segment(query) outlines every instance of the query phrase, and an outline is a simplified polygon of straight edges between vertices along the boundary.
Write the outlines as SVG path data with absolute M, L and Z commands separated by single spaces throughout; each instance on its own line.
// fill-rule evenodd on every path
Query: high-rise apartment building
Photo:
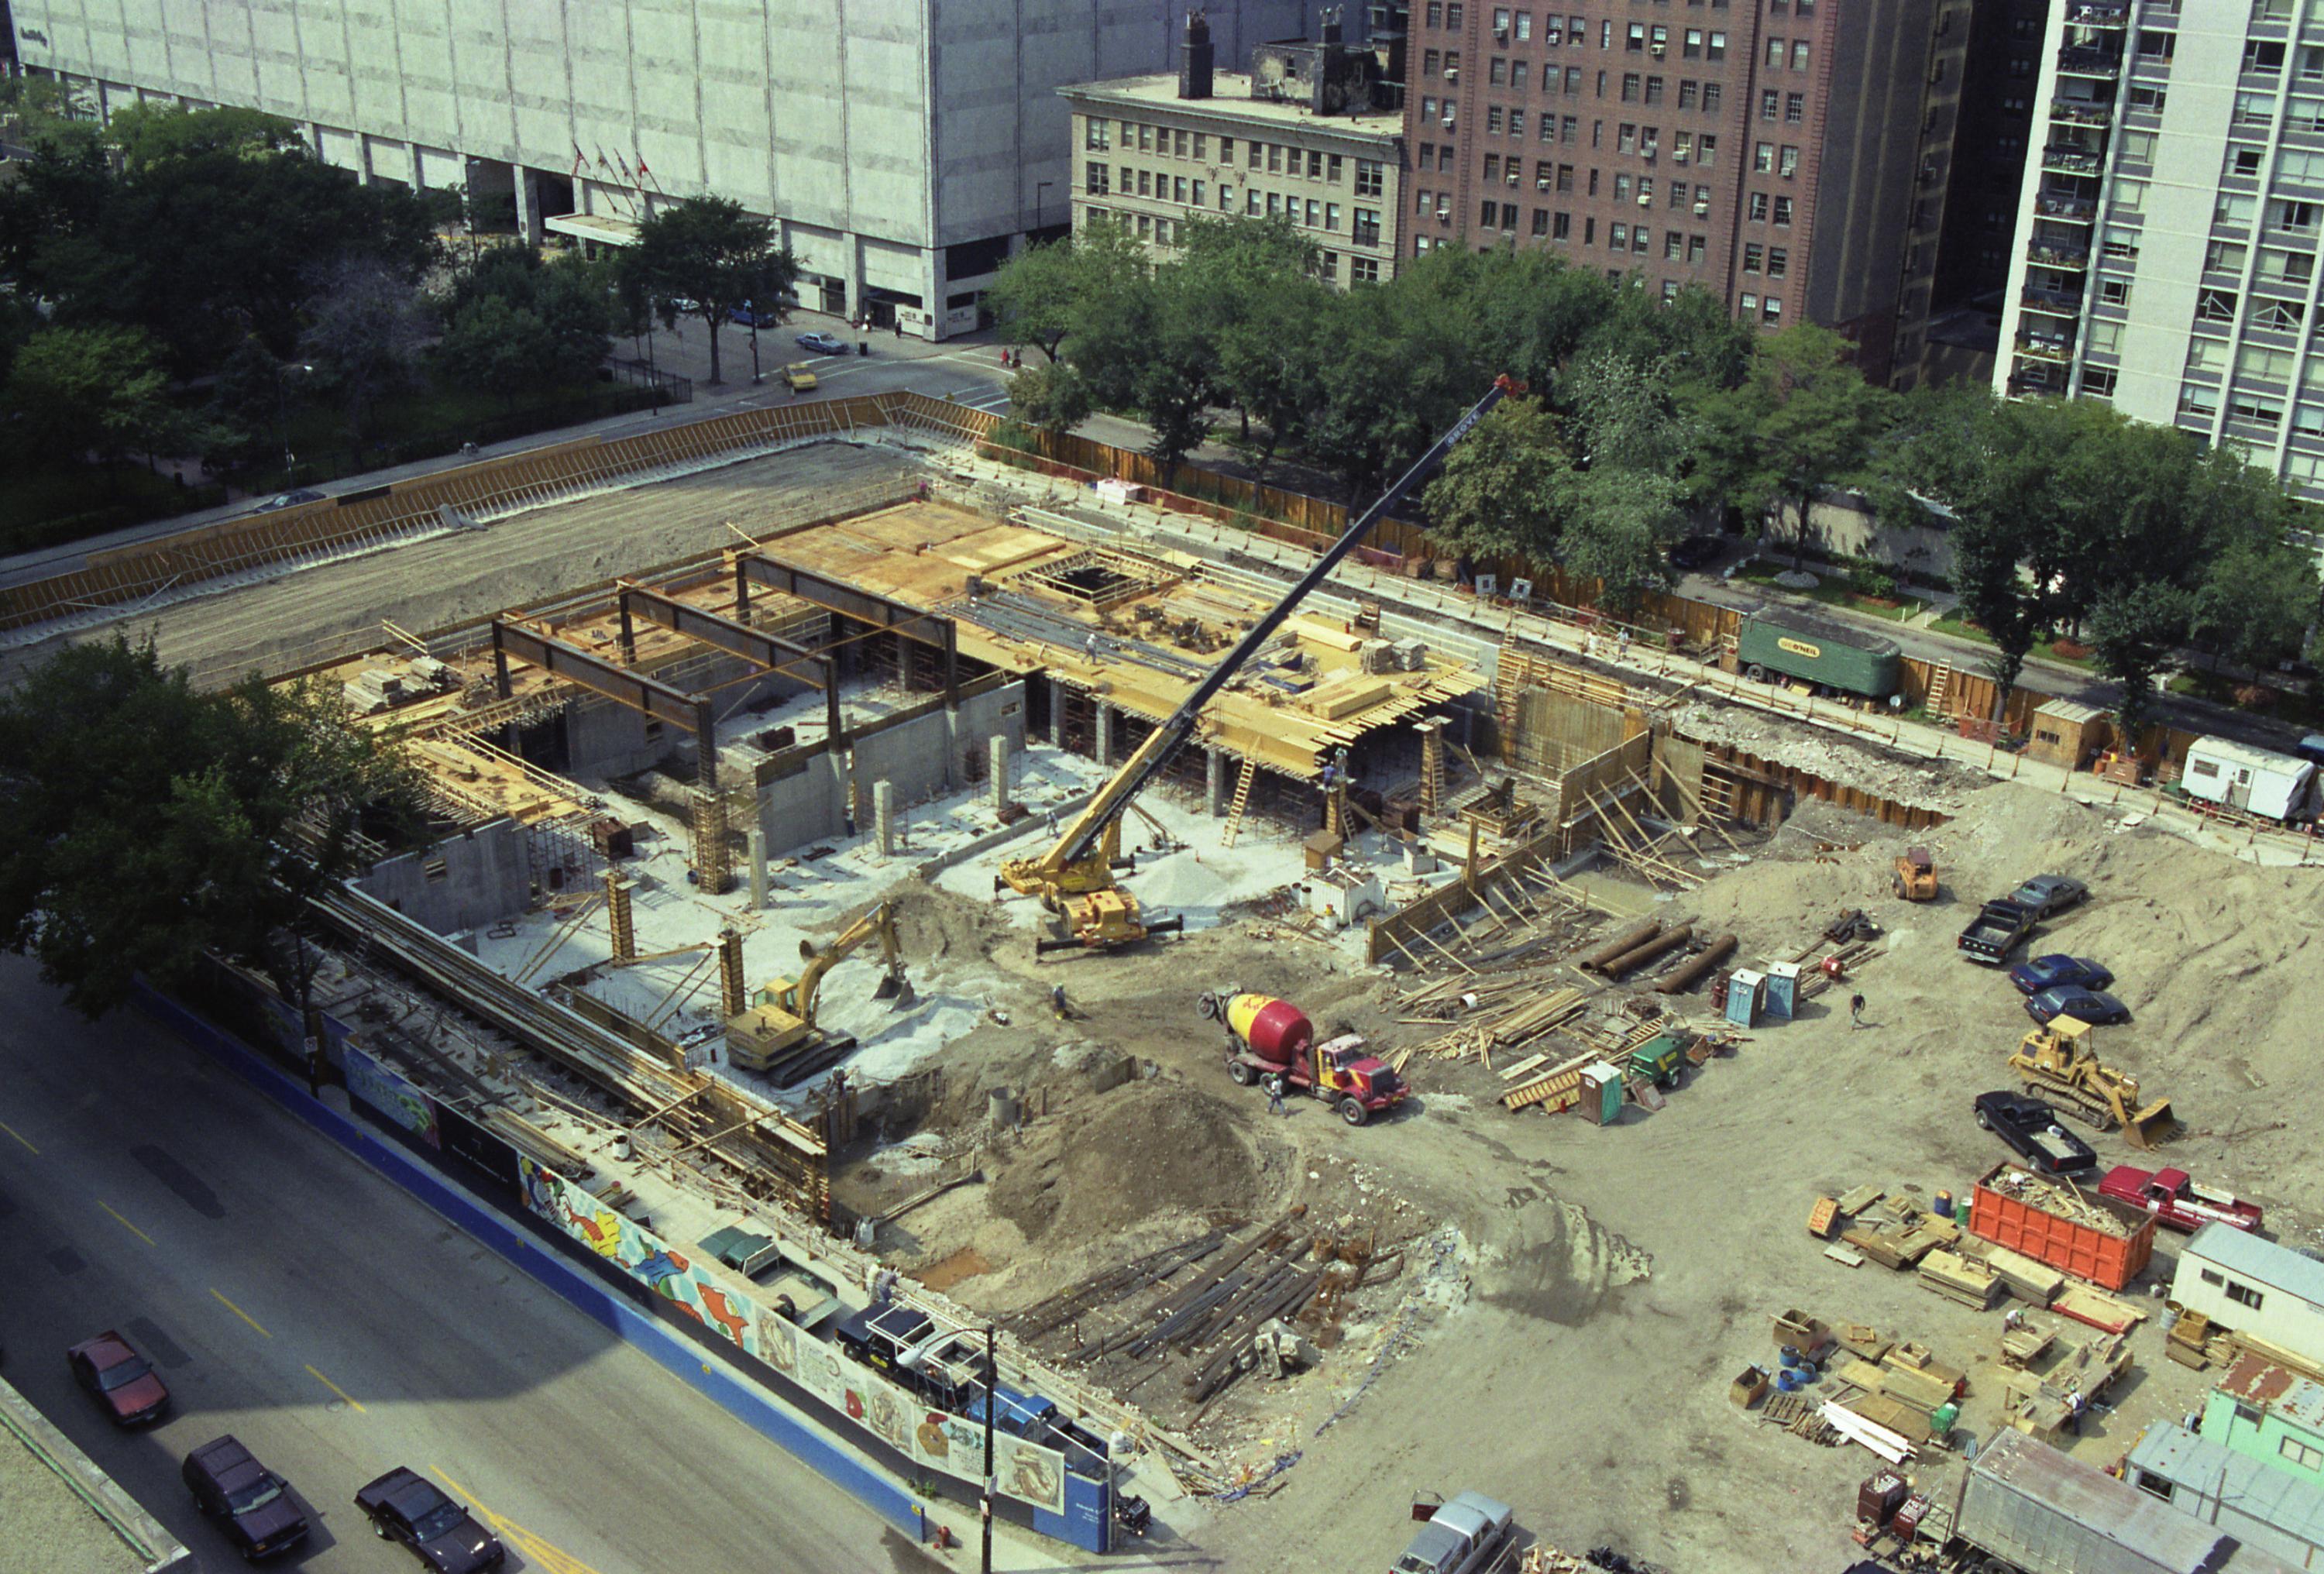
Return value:
M 2324 354 L 2318 354 L 2319 234 L 2324 234 L 2324 2 L 2302 0 L 2052 0 L 2037 89 L 2038 161 L 2023 191 L 1997 387 L 2010 394 L 2075 394 L 2108 399 L 2126 415 L 2237 443 L 2311 499 L 2324 500 Z
M 519 225 L 621 245 L 657 205 L 693 195 L 722 196 L 775 220 L 801 262 L 804 302 L 936 338 L 976 326 L 979 290 L 1028 231 L 1063 225 L 1071 161 L 1061 84 L 1167 68 L 1190 0 L 1093 6 L 1073 0 L 798 0 L 782 5 L 700 0 L 12 0 L 14 36 L 26 66 L 80 83 L 103 111 L 146 99 L 261 108 L 301 124 L 318 156 L 364 179 L 460 190 L 516 207 Z M 1204 0 L 1211 33 L 1233 55 L 1303 31 L 1301 0 Z
M 1971 0 L 1568 0 L 1556 10 L 1465 0 L 1418 0 L 1406 44 L 1407 252 L 1444 244 L 1545 246 L 1614 274 L 1638 273 L 1667 291 L 1699 283 L 1767 328 L 1803 319 L 1836 327 L 1855 341 L 1867 375 L 1886 382 L 1902 340 L 1909 352 L 1924 319 L 1952 147 Z

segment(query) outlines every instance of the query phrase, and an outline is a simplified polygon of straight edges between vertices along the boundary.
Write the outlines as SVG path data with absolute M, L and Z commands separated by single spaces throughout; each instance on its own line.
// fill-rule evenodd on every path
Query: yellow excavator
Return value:
M 2169 1138 L 2178 1128 L 2170 1099 L 2158 1099 L 2141 1106 L 2138 1078 L 2100 1061 L 2091 1042 L 2092 1025 L 2072 1017 L 2061 1016 L 2025 1035 L 2008 1063 L 2019 1075 L 2027 1091 L 2070 1109 L 2104 1132 L 2119 1127 L 2133 1147 L 2149 1151 Z
M 726 1023 L 725 1036 L 733 1063 L 741 1068 L 771 1074 L 786 1085 L 811 1072 L 853 1046 L 853 1036 L 827 1034 L 816 1025 L 816 997 L 822 980 L 833 966 L 874 937 L 880 941 L 885 970 L 873 998 L 893 1000 L 899 1009 L 912 1004 L 913 996 L 904 968 L 891 901 L 882 901 L 858 917 L 835 941 L 819 949 L 805 939 L 798 943 L 805 966 L 797 979 L 779 979 L 761 987 L 757 1003 Z
M 1062 934 L 1037 942 L 1037 953 L 1074 949 L 1111 949 L 1181 927 L 1181 919 L 1148 922 L 1133 896 L 1119 887 L 1120 820 L 1136 797 L 1194 733 L 1203 709 L 1268 641 L 1302 601 L 1355 548 L 1372 527 L 1427 476 L 1503 398 L 1524 388 L 1504 375 L 1337 539 L 1273 607 L 1262 615 L 1169 716 L 1159 723 L 1043 854 L 1004 861 L 995 885 L 1036 897 L 1060 919 Z

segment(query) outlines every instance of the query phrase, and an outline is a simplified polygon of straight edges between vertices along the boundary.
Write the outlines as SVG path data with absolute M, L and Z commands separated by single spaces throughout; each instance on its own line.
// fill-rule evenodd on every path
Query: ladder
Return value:
M 1255 779 L 1256 759 L 1247 757 L 1242 763 L 1223 833 L 1222 846 L 1231 848 L 1235 844 L 1250 797 Z
M 1419 790 L 1420 808 L 1424 814 L 1434 815 L 1441 812 L 1445 801 L 1445 778 L 1443 730 L 1444 725 L 1443 719 L 1432 717 L 1416 725 L 1416 730 L 1421 733 L 1423 747 Z
M 1947 663 L 1939 663 L 1933 667 L 1923 706 L 1931 715 L 1941 718 L 1949 717 L 1948 701 L 1954 669 Z

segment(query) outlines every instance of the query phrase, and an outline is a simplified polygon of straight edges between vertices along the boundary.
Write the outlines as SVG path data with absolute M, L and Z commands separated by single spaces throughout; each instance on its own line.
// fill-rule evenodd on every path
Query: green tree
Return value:
M 1296 439 L 1319 397 L 1319 370 L 1337 297 L 1314 276 L 1319 251 L 1285 220 L 1197 220 L 1188 222 L 1181 236 L 1180 257 L 1171 265 L 1191 286 L 1195 310 L 1213 360 L 1211 382 L 1215 397 L 1236 411 L 1240 425 L 1236 443 L 1256 461 L 1256 479 L 1263 483 L 1277 449 L 1287 439 Z
M 1021 368 L 1010 378 L 1007 387 L 1014 415 L 1020 422 L 1053 437 L 1071 430 L 1090 416 L 1092 406 L 1085 382 L 1073 366 L 1053 362 L 1047 365 Z
M 351 440 L 360 445 L 366 437 L 369 415 L 377 401 L 416 382 L 420 358 L 430 337 L 428 310 L 412 284 L 385 265 L 371 258 L 345 258 L 318 272 L 309 305 L 309 321 L 299 342 L 326 383 L 339 393 Z
M 512 409 L 519 396 L 563 382 L 557 340 L 538 316 L 499 295 L 479 297 L 458 309 L 435 350 L 438 365 L 449 379 L 500 395 Z
M 1028 247 L 1002 264 L 985 293 L 986 304 L 995 312 L 1004 344 L 1038 346 L 1052 363 L 1065 356 L 1065 342 L 1077 333 L 1106 328 L 1103 303 L 1143 285 L 1152 272 L 1148 249 L 1122 226 L 1103 219 L 1093 219 L 1068 237 Z
M 1176 468 L 1210 434 L 1215 359 L 1206 330 L 1205 314 L 1197 282 L 1182 271 L 1175 271 L 1155 282 L 1149 290 L 1148 337 L 1131 384 L 1131 406 L 1153 432 L 1146 452 L 1164 466 L 1166 484 L 1175 481 Z
M 494 246 L 460 275 L 439 304 L 447 327 L 437 348 L 438 363 L 447 375 L 514 400 L 529 392 L 536 394 L 588 380 L 603 357 L 613 318 L 609 269 L 572 257 L 544 263 L 529 247 Z
M 304 151 L 300 130 L 293 122 L 254 109 L 226 106 L 200 110 L 158 103 L 137 103 L 115 110 L 106 127 L 106 139 L 120 152 L 125 169 L 139 170 L 172 161 L 221 153 L 232 156 L 255 157 Z
M 1810 535 L 1812 505 L 1822 492 L 1867 482 L 1876 443 L 1892 420 L 1893 396 L 1867 383 L 1848 359 L 1849 343 L 1829 329 L 1804 324 L 1766 337 L 1757 344 L 1750 366 L 1737 387 L 1707 394 L 1700 406 L 1713 437 L 1711 453 L 1729 496 L 1756 528 L 1774 511 L 1788 511 L 1796 525 L 1794 562 L 1803 561 Z
M 108 463 L 133 452 L 152 453 L 179 441 L 186 431 L 167 397 L 168 380 L 143 330 L 133 327 L 51 327 L 33 334 L 13 360 L 5 400 L 32 456 L 91 456 Z
M 1609 611 L 1624 615 L 1636 609 L 1646 592 L 1666 587 L 1670 575 L 1664 548 L 1684 526 L 1679 485 L 1668 476 L 1653 471 L 1603 465 L 1577 476 L 1571 518 L 1562 541 L 1561 560 L 1572 572 L 1600 581 L 1600 603 Z
M 656 302 L 666 321 L 675 320 L 677 301 L 687 302 L 684 314 L 699 318 L 707 328 L 711 353 L 710 384 L 722 382 L 719 330 L 747 300 L 766 310 L 790 297 L 799 269 L 792 252 L 777 241 L 771 222 L 745 213 L 739 203 L 722 198 L 688 198 L 650 216 L 640 227 L 636 244 L 622 253 L 621 264 L 632 284 Z
M 13 831 L 0 849 L 0 943 L 35 958 L 76 1008 L 95 1017 L 128 999 L 141 973 L 167 988 L 190 980 L 208 950 L 265 971 L 289 999 L 302 1001 L 313 959 L 285 935 L 301 922 L 309 897 L 354 869 L 353 834 L 360 824 L 391 838 L 417 827 L 420 801 L 407 766 L 316 689 L 275 689 L 254 678 L 222 695 L 195 692 L 182 669 L 164 669 L 150 644 L 135 648 L 118 638 L 63 649 L 0 699 L 0 803 Z
M 2318 572 L 2313 554 L 2263 531 L 2244 530 L 2213 558 L 2194 594 L 2190 622 L 2190 635 L 2209 645 L 2216 660 L 2221 658 L 2258 673 L 2299 655 L 2319 611 Z
M 1572 471 L 1553 417 L 1536 400 L 1505 399 L 1451 454 L 1423 493 L 1433 538 L 1462 553 L 1483 556 L 1517 555 L 1548 561 L 1557 553 L 1571 511 Z
M 95 98 L 86 88 L 74 87 L 51 78 L 10 75 L 0 77 L 0 129 L 11 142 L 44 152 L 64 147 L 96 151 L 103 145 Z
M 2153 710 L 2155 678 L 2173 647 L 2186 636 L 2193 599 L 2190 592 L 2167 581 L 2151 580 L 2106 591 L 2098 597 L 2088 621 L 2101 667 L 2124 688 L 2116 715 L 2123 736 L 2135 741 L 2143 731 Z

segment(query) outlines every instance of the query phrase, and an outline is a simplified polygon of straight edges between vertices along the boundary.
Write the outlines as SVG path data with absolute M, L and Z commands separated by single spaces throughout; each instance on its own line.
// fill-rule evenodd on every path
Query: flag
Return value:
M 637 156 L 636 166 L 638 178 L 642 180 L 650 173 L 641 151 Z
M 586 156 L 576 142 L 574 147 L 576 157 L 572 171 L 574 177 L 579 177 L 587 164 Z

